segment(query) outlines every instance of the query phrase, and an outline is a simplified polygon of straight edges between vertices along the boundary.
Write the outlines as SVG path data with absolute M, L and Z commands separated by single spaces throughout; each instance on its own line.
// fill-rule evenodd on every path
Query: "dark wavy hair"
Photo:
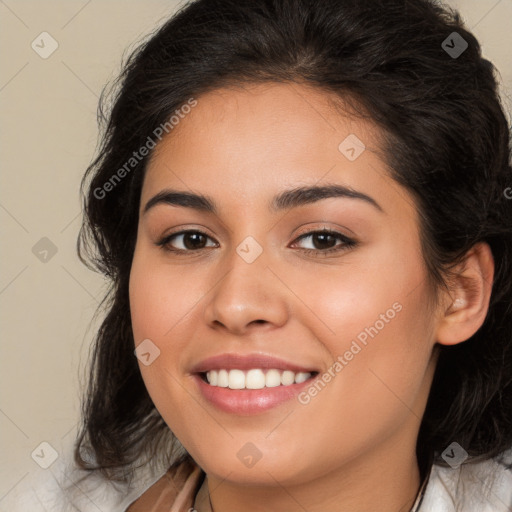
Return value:
M 126 163 L 181 106 L 209 91 L 223 87 L 268 82 L 305 84 L 336 95 L 378 125 L 384 135 L 383 152 L 393 178 L 413 195 L 419 213 L 423 254 L 434 289 L 445 286 L 454 267 L 477 242 L 488 242 L 495 260 L 495 274 L 488 314 L 482 327 L 468 340 L 455 346 L 436 346 L 440 356 L 419 433 L 416 452 L 423 477 L 433 464 L 444 464 L 439 454 L 455 440 L 476 460 L 493 458 L 512 445 L 512 201 L 506 198 L 512 180 L 510 133 L 497 87 L 496 68 L 482 56 L 478 40 L 465 27 L 458 13 L 432 0 L 199 0 L 187 3 L 130 55 L 111 91 L 103 90 L 98 117 L 103 128 L 99 154 L 86 171 L 82 184 L 84 217 L 77 245 L 82 262 L 107 276 L 112 285 L 102 304 L 106 313 L 92 348 L 89 380 L 82 404 L 82 422 L 75 445 L 75 462 L 81 469 L 98 470 L 109 480 L 125 481 L 136 464 L 140 467 L 162 456 L 169 465 L 191 459 L 160 416 L 145 387 L 134 352 L 128 291 L 130 270 L 136 239 L 141 188 L 150 152 L 127 170 Z M 469 44 L 460 56 L 447 53 L 445 40 L 454 48 L 453 31 Z M 123 178 L 113 182 L 113 175 L 124 166 Z

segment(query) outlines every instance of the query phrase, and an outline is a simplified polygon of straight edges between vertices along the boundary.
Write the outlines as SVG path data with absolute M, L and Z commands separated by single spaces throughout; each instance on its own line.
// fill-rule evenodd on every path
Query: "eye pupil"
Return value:
M 183 237 L 183 242 L 186 248 L 192 250 L 199 249 L 204 247 L 205 237 L 201 233 L 194 232 L 190 233 L 185 233 Z M 193 243 L 187 243 L 191 241 Z
M 317 249 L 325 249 L 332 248 L 333 246 L 332 242 L 336 243 L 336 239 L 332 234 L 324 233 L 320 233 L 313 235 L 313 240 L 318 241 L 320 242 L 314 244 Z

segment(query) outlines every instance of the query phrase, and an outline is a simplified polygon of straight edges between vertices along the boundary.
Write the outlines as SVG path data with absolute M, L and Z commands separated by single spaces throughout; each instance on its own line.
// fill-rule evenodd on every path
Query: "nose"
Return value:
M 217 329 L 223 329 L 237 335 L 242 335 L 253 329 L 269 329 L 283 326 L 287 321 L 289 310 L 287 302 L 289 294 L 281 282 L 267 265 L 264 253 L 252 263 L 248 263 L 241 258 L 237 252 L 233 251 L 222 270 L 222 274 L 214 278 L 217 283 L 206 297 L 207 300 L 204 311 L 205 322 L 210 326 Z

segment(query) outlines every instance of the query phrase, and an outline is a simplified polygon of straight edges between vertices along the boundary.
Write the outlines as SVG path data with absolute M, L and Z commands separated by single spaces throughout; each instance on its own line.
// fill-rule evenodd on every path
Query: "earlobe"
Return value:
M 436 342 L 445 345 L 452 345 L 463 342 L 475 334 L 484 322 L 488 311 L 494 273 L 494 262 L 491 250 L 488 244 L 482 242 L 477 244 L 467 253 L 465 258 L 458 268 L 453 270 L 455 274 L 450 284 L 450 295 L 444 303 L 437 330 Z

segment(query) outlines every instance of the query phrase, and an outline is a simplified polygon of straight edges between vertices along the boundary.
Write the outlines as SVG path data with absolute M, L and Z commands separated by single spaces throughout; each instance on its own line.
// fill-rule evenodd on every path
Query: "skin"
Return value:
M 418 218 L 414 202 L 405 190 L 390 178 L 380 147 L 380 129 L 368 120 L 352 118 L 333 106 L 333 95 L 305 85 L 268 83 L 233 89 L 221 89 L 198 97 L 198 104 L 157 147 L 149 164 L 142 189 L 140 220 L 130 280 L 130 302 L 135 345 L 148 338 L 160 349 L 160 356 L 149 366 L 138 363 L 151 398 L 168 425 L 206 474 L 213 509 L 218 512 L 250 511 L 408 511 L 412 505 L 421 482 L 414 447 L 436 364 L 435 343 L 453 344 L 466 340 L 481 326 L 487 311 L 494 266 L 488 245 L 475 246 L 460 273 L 467 279 L 456 279 L 431 308 L 433 297 L 421 251 Z M 191 366 L 208 357 L 226 352 L 269 354 L 327 371 L 364 328 L 371 326 L 397 302 L 403 307 L 306 406 L 293 399 L 259 415 L 245 416 L 221 412 L 202 397 L 191 374 Z M 360 199 L 335 197 L 277 212 L 269 211 L 268 204 L 277 193 L 301 186 L 330 184 L 344 185 L 372 197 L 383 211 Z M 161 203 L 144 213 L 144 206 L 156 194 L 167 188 L 207 195 L 218 205 L 217 214 Z M 196 250 L 180 256 L 157 245 L 165 235 L 193 228 L 207 233 Z M 298 237 L 324 228 L 331 229 L 357 241 L 357 246 L 348 249 L 336 237 L 328 243 L 341 251 L 315 255 L 311 249 L 325 250 L 316 236 Z M 337 147 L 350 134 L 356 134 L 367 148 L 355 161 L 349 161 Z M 235 250 L 248 235 L 254 238 L 264 251 L 253 263 L 246 263 Z M 242 464 L 236 453 L 249 441 L 261 452 L 261 458 L 251 469 Z M 167 246 L 186 250 L 195 243 L 179 235 Z

